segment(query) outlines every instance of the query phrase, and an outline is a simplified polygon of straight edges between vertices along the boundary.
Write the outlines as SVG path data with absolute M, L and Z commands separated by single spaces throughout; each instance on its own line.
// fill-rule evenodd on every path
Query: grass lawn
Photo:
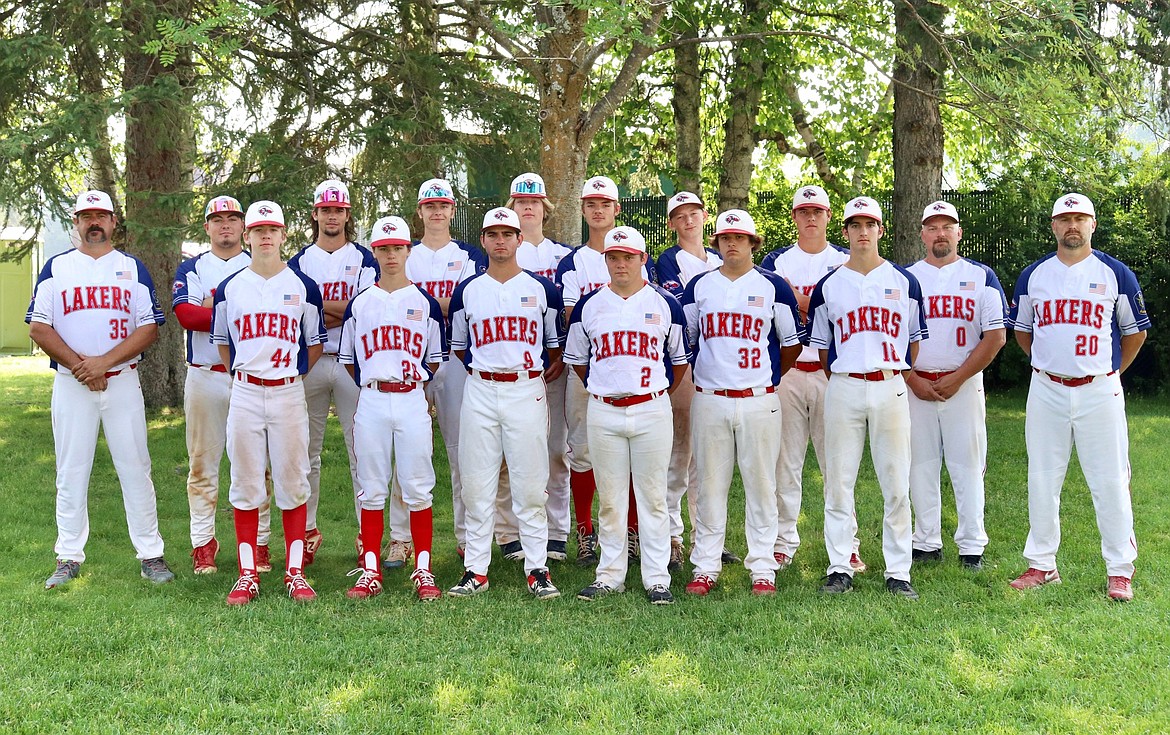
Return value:
M 870 469 L 859 482 L 858 508 L 863 556 L 871 565 L 852 595 L 826 599 L 815 592 L 827 562 L 821 538 L 820 477 L 807 472 L 801 550 L 771 599 L 753 599 L 744 568 L 728 569 L 709 599 L 688 599 L 681 593 L 690 571 L 674 576 L 678 605 L 652 609 L 641 592 L 635 566 L 628 581 L 635 591 L 588 605 L 570 595 L 542 604 L 527 594 L 520 565 L 494 557 L 491 590 L 476 599 L 417 604 L 404 571 L 386 575 L 387 593 L 365 604 L 346 600 L 356 530 L 343 445 L 335 421 L 326 442 L 320 524 L 327 542 L 309 577 L 322 598 L 311 606 L 293 607 L 276 573 L 264 576 L 262 599 L 244 609 L 229 609 L 223 601 L 235 577 L 234 553 L 220 553 L 220 573 L 196 578 L 190 572 L 184 429 L 179 412 L 152 415 L 150 437 L 162 530 L 177 582 L 157 589 L 140 578 L 126 529 L 117 481 L 103 442 L 99 446 L 90 492 L 91 534 L 81 578 L 63 591 L 42 589 L 54 560 L 54 461 L 49 412 L 50 377 L 44 359 L 0 359 L 0 509 L 0 590 L 0 732 L 331 733 L 465 732 L 990 733 L 1170 733 L 1170 499 L 1166 495 L 1170 403 L 1136 398 L 1129 405 L 1134 502 L 1140 551 L 1134 603 L 1113 604 L 1104 597 L 1105 574 L 1089 495 L 1078 470 L 1070 471 L 1063 510 L 1062 585 L 1019 594 L 1006 585 L 1021 570 L 1027 508 L 1022 396 L 995 398 L 990 406 L 987 523 L 991 541 L 983 573 L 964 573 L 948 540 L 944 563 L 913 570 L 919 603 L 896 599 L 883 590 L 880 548 L 881 497 Z M 455 584 L 462 569 L 454 550 L 445 460 L 437 455 L 435 572 L 442 588 Z M 564 593 L 574 593 L 592 579 L 588 571 L 553 563 L 553 579 Z M 742 489 L 732 509 L 730 546 L 743 551 Z M 229 548 L 234 537 L 226 497 L 226 463 L 218 536 Z M 953 501 L 945 501 L 944 526 L 954 532 Z

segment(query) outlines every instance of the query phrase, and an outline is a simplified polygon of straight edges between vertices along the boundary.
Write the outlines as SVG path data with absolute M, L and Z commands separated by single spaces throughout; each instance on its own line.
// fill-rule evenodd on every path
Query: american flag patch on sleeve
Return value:
M 960 281 L 959 286 L 959 291 L 975 291 L 975 283 L 972 281 Z
M 361 266 L 356 265 L 346 265 L 345 268 L 345 275 L 347 276 L 358 275 Z
M 1089 285 L 1089 289 L 1090 293 L 1098 294 L 1102 295 L 1106 293 L 1106 287 L 1104 283 L 1092 283 L 1092 281 Z
M 901 295 L 900 289 L 892 288 L 885 288 L 884 291 L 884 298 L 890 300 L 899 300 Z
M 747 305 L 750 307 L 764 307 L 764 300 L 762 296 L 757 296 L 749 295 L 747 298 Z
M 301 302 L 301 298 L 299 294 L 285 294 L 283 297 L 283 304 L 286 306 L 299 306 Z
M 656 313 L 645 313 L 645 323 L 652 325 L 657 325 L 661 324 L 661 318 L 660 314 Z
M 422 321 L 423 317 L 423 313 L 421 309 L 409 308 L 406 311 L 406 319 L 413 321 Z
M 457 271 L 462 269 L 462 264 L 457 261 L 450 261 L 447 265 L 447 271 Z
M 125 270 L 119 270 L 115 272 L 117 280 L 132 280 L 133 276 L 131 271 Z
M 536 297 L 532 296 L 520 296 L 520 305 L 523 307 L 535 308 L 538 305 Z

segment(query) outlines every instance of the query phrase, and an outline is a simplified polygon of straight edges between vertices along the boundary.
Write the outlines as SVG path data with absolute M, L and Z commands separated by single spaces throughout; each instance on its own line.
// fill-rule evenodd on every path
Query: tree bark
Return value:
M 192 0 L 123 0 L 122 20 L 125 39 L 123 86 L 129 100 L 126 113 L 126 200 L 127 250 L 141 259 L 149 270 L 168 321 L 160 331 L 159 341 L 146 351 L 141 370 L 144 397 L 149 407 L 182 406 L 184 375 L 183 331 L 171 311 L 170 286 L 179 262 L 192 196 L 190 177 L 193 163 L 192 90 L 193 69 L 188 55 L 181 53 L 173 65 L 164 66 L 157 57 L 142 51 L 145 43 L 156 36 L 156 21 L 161 17 L 188 18 Z
M 724 148 L 722 153 L 717 201 L 717 212 L 735 208 L 743 209 L 748 207 L 753 167 L 752 157 L 758 142 L 756 124 L 762 92 L 764 72 L 764 58 L 757 42 L 741 41 L 735 45 L 729 88 L 728 114 L 724 126 Z M 767 16 L 771 4 L 761 0 L 744 0 L 742 17 L 748 27 L 758 26 Z
M 701 97 L 699 45 L 694 42 L 675 47 L 674 54 L 675 62 L 673 78 L 673 92 L 672 105 L 674 114 L 676 147 L 676 167 L 675 184 L 677 189 L 701 195 L 701 130 L 700 121 Z M 698 31 L 694 25 L 687 23 L 680 28 L 679 39 L 694 39 L 698 37 Z
M 897 45 L 893 76 L 895 84 L 893 144 L 894 190 L 892 206 L 892 260 L 903 265 L 921 259 L 920 216 L 923 208 L 941 195 L 944 148 L 944 133 L 941 120 L 944 62 L 940 47 L 930 29 L 939 27 L 947 12 L 944 7 L 925 0 L 894 0 Z

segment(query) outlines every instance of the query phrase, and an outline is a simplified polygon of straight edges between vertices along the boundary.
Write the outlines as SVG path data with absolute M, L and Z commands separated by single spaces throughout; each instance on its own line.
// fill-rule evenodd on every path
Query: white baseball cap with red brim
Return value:
M 350 195 L 347 186 L 341 181 L 334 179 L 327 179 L 317 186 L 314 193 L 314 208 L 325 207 L 351 208 Z
M 756 226 L 752 217 L 748 212 L 738 209 L 732 209 L 719 214 L 716 219 L 715 232 L 716 237 L 723 234 L 742 234 L 752 236 L 758 236 Z
M 823 209 L 831 212 L 831 208 L 828 195 L 822 187 L 813 185 L 799 187 L 794 193 L 792 207 L 793 211 L 802 208 L 809 207 Z
M 1086 196 L 1082 194 L 1074 192 L 1070 192 L 1058 198 L 1054 204 L 1051 217 L 1054 218 L 1063 214 L 1085 214 L 1095 218 L 1095 209 L 1091 200 Z
M 114 210 L 110 196 L 105 192 L 98 190 L 89 190 L 78 195 L 73 212 L 74 215 L 78 214 L 85 211 L 104 211 L 112 214 Z
M 497 207 L 488 211 L 484 216 L 481 232 L 493 227 L 507 227 L 519 231 L 521 230 L 519 219 L 517 214 L 514 210 L 503 207 Z
M 418 194 L 418 205 L 434 201 L 446 202 L 453 205 L 456 203 L 452 186 L 449 182 L 443 179 L 435 178 L 426 181 L 421 185 Z
M 951 204 L 947 202 L 939 200 L 927 205 L 923 210 L 922 221 L 924 223 L 932 217 L 939 216 L 948 217 L 958 224 L 959 218 L 956 208 Z
M 597 198 L 610 200 L 615 202 L 619 200 L 619 195 L 618 188 L 614 181 L 608 177 L 604 176 L 594 176 L 585 182 L 582 189 L 581 199 Z
M 647 246 L 643 235 L 633 227 L 625 226 L 618 226 L 605 235 L 603 252 L 607 253 L 612 251 L 639 254 L 647 254 Z
M 845 205 L 844 212 L 844 221 L 847 222 L 852 218 L 859 217 L 865 217 L 873 219 L 880 223 L 883 222 L 883 212 L 878 202 L 871 197 L 861 196 L 851 200 Z
M 411 245 L 411 237 L 409 227 L 403 218 L 396 216 L 389 216 L 378 219 L 374 224 L 371 233 L 370 249 L 382 246 L 399 245 Z
M 283 211 L 280 205 L 268 200 L 262 200 L 252 203 L 249 207 L 245 216 L 245 229 L 250 229 L 261 226 L 285 227 L 285 220 Z
M 703 203 L 700 197 L 693 193 L 686 191 L 682 191 L 677 193 L 668 200 L 667 209 L 668 218 L 676 208 L 686 205 L 696 205 L 704 209 Z
M 511 182 L 510 191 L 511 198 L 532 198 L 547 199 L 545 183 L 542 177 L 535 173 L 530 172 L 519 175 Z

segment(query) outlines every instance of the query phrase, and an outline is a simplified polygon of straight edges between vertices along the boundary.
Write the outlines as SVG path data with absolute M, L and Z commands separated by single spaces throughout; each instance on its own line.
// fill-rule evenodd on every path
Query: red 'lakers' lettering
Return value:
M 323 300 L 330 301 L 347 301 L 353 298 L 353 288 L 347 282 L 331 282 L 321 284 L 320 288 Z
M 934 295 L 927 297 L 926 314 L 926 319 L 945 318 L 958 319 L 973 322 L 975 318 L 975 299 L 954 295 Z
M 263 312 L 252 314 L 244 314 L 234 322 L 239 336 L 239 342 L 255 338 L 273 338 L 283 341 L 294 343 L 298 342 L 300 325 L 299 321 L 283 313 L 270 313 Z
M 404 351 L 416 358 L 421 358 L 423 351 L 423 335 L 398 325 L 383 325 L 359 336 L 364 354 L 364 359 L 369 360 L 374 353 L 384 351 Z
M 1104 321 L 1105 315 L 1105 305 L 1081 299 L 1055 299 L 1037 302 L 1033 305 L 1035 327 L 1044 327 L 1056 324 L 1065 324 L 1083 326 L 1100 329 Z
M 456 285 L 455 281 L 423 281 L 419 283 L 431 296 L 437 298 L 451 298 Z
M 617 356 L 632 356 L 655 361 L 662 359 L 659 350 L 659 337 L 640 332 L 624 330 L 599 335 L 592 339 L 594 357 L 598 361 Z
M 473 344 L 478 347 L 502 341 L 509 341 L 522 342 L 532 345 L 537 345 L 537 322 L 520 316 L 497 316 L 470 324 Z
M 897 338 L 900 332 L 900 327 L 902 320 L 902 315 L 887 308 L 874 306 L 863 306 L 837 319 L 837 325 L 841 343 L 846 341 L 856 332 L 878 332 Z
M 764 324 L 762 319 L 745 314 L 721 312 L 713 312 L 705 315 L 702 323 L 703 335 L 704 339 L 721 338 L 735 338 L 756 342 L 760 341 L 761 334 Z
M 74 311 L 89 309 L 100 309 L 118 311 L 126 313 L 131 313 L 131 290 L 113 286 L 86 286 L 63 290 L 61 294 L 63 314 L 68 314 Z

